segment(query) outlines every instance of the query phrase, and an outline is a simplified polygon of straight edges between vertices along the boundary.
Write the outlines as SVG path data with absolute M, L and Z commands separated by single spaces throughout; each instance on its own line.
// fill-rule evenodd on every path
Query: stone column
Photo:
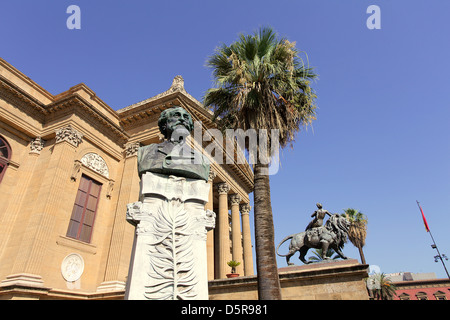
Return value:
M 208 231 L 207 236 L 207 256 L 208 276 L 208 280 L 213 280 L 214 278 L 214 229 L 212 229 Z M 209 210 L 213 211 L 213 181 L 216 175 L 216 173 L 212 170 L 210 170 L 209 177 L 208 181 L 210 185 L 209 197 L 208 202 L 205 206 L 205 210 Z
M 56 221 L 61 213 L 61 208 L 65 207 L 64 197 L 61 197 L 61 192 L 70 178 L 70 174 L 73 166 L 73 161 L 76 149 L 82 141 L 83 134 L 76 130 L 70 125 L 68 125 L 56 131 L 55 143 L 49 163 L 46 171 L 42 174 L 40 188 L 37 195 L 38 201 L 35 202 L 31 211 L 30 219 L 26 221 L 27 225 L 21 242 L 17 249 L 18 253 L 12 269 L 12 276 L 7 277 L 7 281 L 2 281 L 2 286 L 17 284 L 36 286 L 42 285 L 41 275 L 44 268 L 46 268 L 45 262 L 41 257 L 46 255 L 44 251 L 49 250 L 49 244 L 54 243 L 50 230 L 54 228 Z M 39 152 L 38 142 L 34 141 L 32 149 L 32 153 Z
M 245 276 L 253 275 L 254 273 L 253 263 L 252 246 L 251 241 L 250 222 L 249 218 L 250 206 L 249 204 L 244 204 L 240 206 L 242 219 L 243 246 L 244 264 L 244 272 Z
M 119 183 L 120 194 L 118 199 L 117 206 L 114 211 L 115 216 L 112 235 L 105 274 L 103 281 L 97 289 L 99 291 L 123 290 L 125 287 L 125 283 L 128 272 L 130 258 L 133 245 L 133 239 L 134 229 L 124 218 L 127 204 L 139 200 L 139 177 L 137 171 L 137 152 L 139 148 L 139 142 L 125 144 L 124 149 L 125 157 L 123 167 L 123 177 Z
M 20 214 L 22 221 L 27 221 L 28 217 L 24 219 L 24 209 L 22 207 L 24 202 L 29 201 L 27 192 L 35 170 L 37 160 L 44 145 L 44 141 L 39 137 L 31 139 L 29 155 L 28 157 L 24 156 L 21 160 L 21 164 L 18 170 L 18 176 L 17 180 L 18 182 L 15 186 L 7 208 L 5 211 L 9 213 L 5 215 L 0 227 L 0 254 L 7 243 L 7 239 L 5 237 L 11 234 L 11 230 L 13 230 L 16 217 Z M 39 175 L 43 175 L 40 171 Z
M 242 253 L 241 229 L 239 211 L 239 206 L 241 198 L 238 194 L 234 194 L 230 196 L 231 210 L 231 220 L 232 242 L 232 260 L 242 263 L 236 268 L 236 273 L 241 274 L 239 275 L 244 275 L 244 271 L 243 267 L 244 263 Z
M 13 231 L 25 233 L 25 230 L 19 230 L 20 226 L 15 224 L 17 220 L 19 224 L 23 224 L 31 219 L 31 211 L 26 209 L 27 204 L 30 200 L 28 190 L 33 181 L 37 181 L 42 179 L 42 173 L 36 164 L 39 156 L 44 145 L 44 141 L 39 137 L 31 139 L 29 156 L 25 156 L 21 159 L 21 163 L 18 172 L 17 183 L 13 190 L 11 199 L 5 212 L 7 212 L 0 226 L 0 256 L 5 253 L 2 249 L 6 249 L 8 242 L 6 237 L 12 234 Z M 9 257 L 19 255 L 18 259 L 11 258 L 7 259 L 3 256 L 4 261 L 2 261 L 3 267 L 8 264 L 16 266 L 12 275 L 7 276 L 6 280 L 1 282 L 0 286 L 6 286 L 14 284 L 22 284 L 28 286 L 42 286 L 43 282 L 40 275 L 33 275 L 24 273 L 24 264 L 29 257 L 25 255 L 21 255 L 17 248 L 12 249 L 7 248 L 8 251 L 14 251 L 14 255 L 9 254 Z M 19 248 L 26 248 L 23 243 Z M 8 256 L 8 252 L 6 252 L 6 258 Z
M 229 268 L 227 264 L 227 259 L 229 255 L 229 232 L 228 209 L 228 193 L 230 189 L 227 183 L 223 182 L 218 184 L 217 185 L 219 196 L 219 211 L 216 224 L 216 228 L 218 233 L 218 242 L 219 246 L 217 254 L 218 256 L 218 278 L 221 279 L 226 278 L 226 274 L 229 273 Z

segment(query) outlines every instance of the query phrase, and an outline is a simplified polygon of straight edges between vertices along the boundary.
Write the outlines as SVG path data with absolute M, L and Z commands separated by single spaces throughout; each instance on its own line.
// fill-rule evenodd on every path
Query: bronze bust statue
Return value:
M 153 144 L 139 148 L 138 155 L 138 171 L 140 178 L 145 172 L 149 172 L 195 179 L 201 179 L 208 181 L 210 166 L 209 160 L 199 152 L 196 151 L 186 143 L 186 139 L 190 134 L 194 127 L 193 121 L 191 115 L 182 107 L 176 106 L 169 109 L 164 110 L 159 117 L 158 124 L 160 131 L 164 136 L 166 140 L 159 144 Z

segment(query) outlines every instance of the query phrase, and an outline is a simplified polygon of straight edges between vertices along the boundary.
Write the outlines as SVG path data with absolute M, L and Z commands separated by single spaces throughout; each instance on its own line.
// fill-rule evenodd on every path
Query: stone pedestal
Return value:
M 368 277 L 368 265 L 362 265 L 355 259 L 350 259 L 346 260 L 339 260 L 326 263 L 317 263 L 305 265 L 278 268 L 282 297 L 283 300 L 369 300 L 365 279 Z M 256 276 L 246 276 L 232 279 L 217 279 L 209 282 L 210 300 L 258 300 L 258 288 Z
M 209 210 L 204 211 L 204 207 L 208 200 L 210 184 L 202 180 L 189 179 L 162 175 L 146 172 L 141 179 L 140 201 L 127 205 L 127 220 L 136 226 L 136 232 L 130 266 L 125 298 L 129 300 L 149 300 L 208 299 L 208 287 L 206 245 L 207 231 L 215 227 L 215 213 Z

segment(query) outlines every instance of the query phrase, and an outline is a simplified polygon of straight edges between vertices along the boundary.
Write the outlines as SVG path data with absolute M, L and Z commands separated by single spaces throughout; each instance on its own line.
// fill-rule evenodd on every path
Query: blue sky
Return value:
M 440 263 L 434 262 L 430 236 L 425 232 L 416 200 L 421 203 L 434 237 L 442 253 L 450 254 L 450 144 L 450 87 L 450 41 L 449 2 L 441 0 L 419 1 L 344 0 L 292 1 L 137 1 L 28 1 L 3 1 L 0 5 L 0 56 L 52 93 L 56 95 L 83 81 L 114 109 L 122 108 L 164 91 L 169 87 L 174 76 L 179 74 L 184 77 L 186 90 L 199 100 L 211 85 L 211 71 L 205 67 L 205 61 L 218 45 L 235 41 L 240 32 L 251 33 L 260 26 L 271 25 L 280 35 L 297 42 L 297 48 L 306 52 L 319 78 L 313 85 L 317 93 L 318 116 L 312 127 L 298 135 L 293 149 L 283 149 L 279 173 L 271 177 L 272 204 L 277 244 L 286 235 L 304 230 L 318 201 L 328 210 L 341 213 L 344 208 L 353 207 L 365 213 L 369 220 L 365 252 L 367 263 L 378 266 L 382 272 L 434 272 L 441 278 L 446 276 Z M 67 7 L 74 4 L 81 8 L 81 30 L 70 30 L 66 28 Z M 381 10 L 381 30 L 369 30 L 366 26 L 368 5 L 378 5 Z M 349 242 L 344 250 L 348 256 L 360 259 L 357 251 Z M 279 258 L 278 267 L 285 266 L 284 258 Z M 296 256 L 291 260 L 299 263 Z

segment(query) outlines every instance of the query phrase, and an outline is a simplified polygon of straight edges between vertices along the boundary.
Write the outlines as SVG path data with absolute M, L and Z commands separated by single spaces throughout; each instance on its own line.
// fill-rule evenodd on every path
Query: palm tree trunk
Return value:
M 362 264 L 366 264 L 366 262 L 364 254 L 361 246 L 358 246 L 359 254 L 360 254 L 361 262 Z
M 255 236 L 255 244 L 257 271 L 258 287 L 258 294 L 259 300 L 281 300 L 281 291 L 276 260 L 274 237 L 274 228 L 270 195 L 270 185 L 268 171 L 268 165 L 257 163 L 254 170 L 254 214 Z

